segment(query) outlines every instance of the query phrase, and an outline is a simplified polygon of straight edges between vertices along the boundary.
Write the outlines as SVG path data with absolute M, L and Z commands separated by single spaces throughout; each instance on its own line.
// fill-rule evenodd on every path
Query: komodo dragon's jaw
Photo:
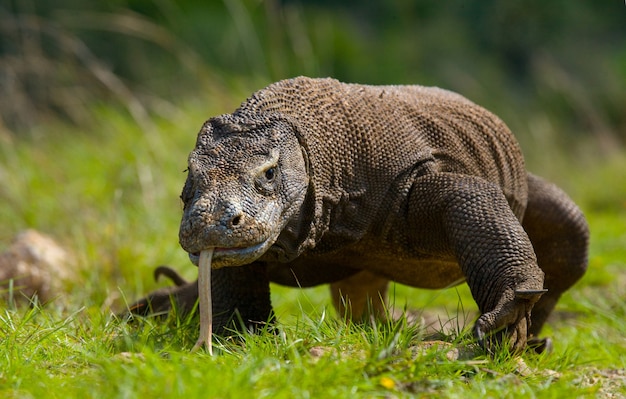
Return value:
M 275 239 L 268 239 L 257 244 L 245 247 L 233 247 L 229 248 L 225 247 L 213 247 L 213 264 L 217 263 L 219 266 L 212 266 L 214 268 L 231 265 L 237 265 L 248 264 L 257 259 L 265 253 L 273 243 L 276 240 Z M 194 265 L 198 266 L 200 257 L 200 252 L 191 252 L 188 254 L 191 261 Z

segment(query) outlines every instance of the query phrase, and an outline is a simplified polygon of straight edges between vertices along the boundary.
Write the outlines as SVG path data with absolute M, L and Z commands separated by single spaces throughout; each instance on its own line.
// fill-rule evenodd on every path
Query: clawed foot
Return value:
M 532 308 L 537 301 L 547 290 L 516 290 L 514 298 L 498 305 L 495 309 L 480 316 L 474 327 L 474 332 L 479 344 L 488 352 L 493 354 L 498 347 L 506 346 L 513 352 L 520 352 L 532 343 L 538 352 L 549 350 L 551 346 L 551 340 L 547 339 L 542 340 L 534 338 L 529 340 L 530 317 Z

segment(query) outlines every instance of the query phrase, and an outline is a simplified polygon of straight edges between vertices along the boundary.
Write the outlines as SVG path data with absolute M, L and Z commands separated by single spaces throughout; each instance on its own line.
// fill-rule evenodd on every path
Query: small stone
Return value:
M 0 290 L 7 291 L 12 283 L 12 296 L 8 299 L 24 302 L 36 295 L 40 302 L 47 302 L 59 296 L 63 290 L 65 283 L 76 277 L 75 263 L 71 254 L 64 248 L 50 237 L 35 230 L 27 230 L 17 235 L 11 245 L 0 255 Z

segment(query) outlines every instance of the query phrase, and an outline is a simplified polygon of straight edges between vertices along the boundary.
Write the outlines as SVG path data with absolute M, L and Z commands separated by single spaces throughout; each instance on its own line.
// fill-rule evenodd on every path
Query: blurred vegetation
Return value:
M 115 0 L 106 2 L 10 0 L 0 4 L 0 115 L 5 131 L 21 132 L 58 116 L 84 127 L 90 122 L 94 106 L 105 104 L 123 106 L 140 124 L 148 125 L 150 114 L 168 115 L 190 98 L 222 105 L 224 112 L 243 99 L 238 94 L 257 89 L 272 81 L 299 75 L 332 76 L 344 81 L 376 84 L 409 83 L 436 85 L 457 91 L 500 115 L 514 130 L 525 148 L 543 147 L 547 142 L 584 158 L 615 153 L 626 143 L 626 23 L 626 6 L 621 2 L 571 2 L 566 0 L 501 2 L 493 0 L 409 1 L 252 0 L 192 1 L 160 0 Z

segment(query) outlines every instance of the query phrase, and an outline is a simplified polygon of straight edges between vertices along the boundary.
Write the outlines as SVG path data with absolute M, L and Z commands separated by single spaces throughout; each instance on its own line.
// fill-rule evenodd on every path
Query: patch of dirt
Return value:
M 584 388 L 593 387 L 597 387 L 596 397 L 601 398 L 622 398 L 626 397 L 626 369 L 607 369 L 589 368 L 583 371 L 580 376 L 575 382 Z

